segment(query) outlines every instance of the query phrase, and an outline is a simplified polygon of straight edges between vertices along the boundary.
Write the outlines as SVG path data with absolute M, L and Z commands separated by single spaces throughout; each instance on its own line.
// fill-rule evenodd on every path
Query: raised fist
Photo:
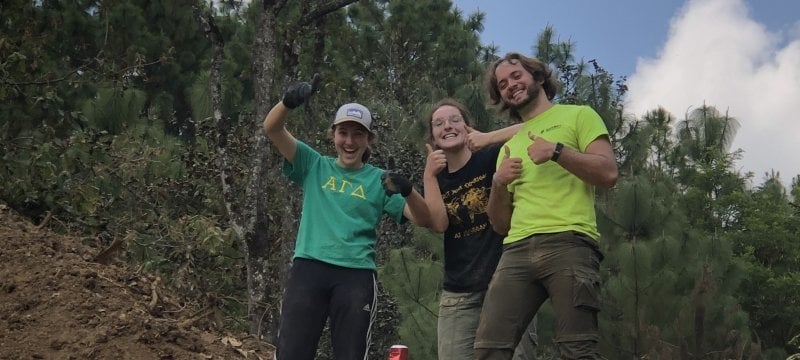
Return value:
M 307 101 L 318 87 L 321 80 L 319 74 L 315 74 L 311 82 L 301 82 L 295 83 L 289 86 L 284 95 L 282 101 L 285 106 L 290 109 L 293 109 L 301 105 Z
M 283 97 L 282 101 L 285 106 L 290 109 L 293 109 L 301 105 L 307 101 L 310 97 L 312 93 L 312 85 L 308 82 L 301 82 L 290 85 Z

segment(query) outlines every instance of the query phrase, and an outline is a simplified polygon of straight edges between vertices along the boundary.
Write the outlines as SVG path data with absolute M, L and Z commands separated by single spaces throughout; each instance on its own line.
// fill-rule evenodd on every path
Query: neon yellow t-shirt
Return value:
M 567 148 L 583 152 L 590 143 L 602 136 L 608 136 L 608 131 L 599 115 L 591 107 L 574 105 L 554 105 L 549 109 L 524 123 L 522 128 L 505 144 L 510 148 L 510 157 L 518 157 L 522 159 L 522 176 L 507 186 L 512 195 L 513 210 L 509 233 L 504 240 L 505 245 L 536 234 L 552 233 L 572 230 L 581 232 L 595 239 L 599 239 L 594 206 L 594 186 L 586 183 L 562 167 L 557 162 L 550 161 L 537 165 L 532 162 L 527 152 L 527 148 L 532 142 L 528 136 L 529 131 L 553 143 L 560 142 Z M 505 152 L 501 150 L 497 163 L 499 167 Z

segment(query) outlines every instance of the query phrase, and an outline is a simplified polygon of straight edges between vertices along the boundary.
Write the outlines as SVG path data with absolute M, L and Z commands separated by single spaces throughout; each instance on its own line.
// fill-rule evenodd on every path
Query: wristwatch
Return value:
M 560 143 L 556 143 L 555 150 L 554 148 L 553 154 L 550 160 L 556 162 L 557 162 L 558 159 L 564 146 L 563 144 L 559 142 Z

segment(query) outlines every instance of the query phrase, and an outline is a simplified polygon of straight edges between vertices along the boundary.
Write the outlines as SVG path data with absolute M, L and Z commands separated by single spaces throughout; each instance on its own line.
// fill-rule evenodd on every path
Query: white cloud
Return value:
M 741 125 L 733 144 L 733 149 L 741 148 L 744 152 L 742 159 L 737 162 L 737 169 L 754 172 L 756 185 L 764 180 L 763 174 L 773 169 L 780 172 L 784 184 L 788 186 L 791 178 L 800 174 L 800 45 L 800 22 L 784 33 L 774 33 L 752 19 L 743 0 L 689 0 L 672 20 L 668 39 L 655 59 L 639 59 L 635 73 L 629 78 L 628 109 L 638 116 L 659 106 L 669 110 L 678 120 L 683 119 L 689 109 L 708 104 L 738 119 Z

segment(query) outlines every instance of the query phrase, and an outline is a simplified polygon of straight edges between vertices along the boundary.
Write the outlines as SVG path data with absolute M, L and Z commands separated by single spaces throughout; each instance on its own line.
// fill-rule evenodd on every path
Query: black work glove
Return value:
M 308 101 L 308 100 L 317 88 L 319 84 L 320 80 L 319 74 L 315 74 L 311 83 L 307 82 L 301 82 L 295 83 L 289 86 L 284 95 L 282 101 L 285 106 L 290 109 L 293 109 Z
M 387 195 L 392 195 L 398 193 L 405 197 L 409 196 L 412 191 L 412 186 L 411 182 L 407 178 L 400 174 L 396 172 L 390 171 L 385 171 L 381 177 L 383 187 Z

